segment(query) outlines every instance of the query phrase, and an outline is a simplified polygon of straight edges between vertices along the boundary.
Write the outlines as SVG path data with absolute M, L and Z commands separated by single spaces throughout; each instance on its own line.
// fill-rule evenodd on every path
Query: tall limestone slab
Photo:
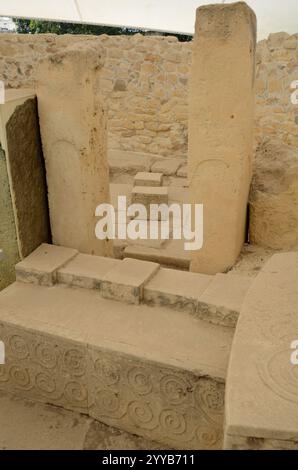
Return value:
M 35 250 L 40 244 L 51 240 L 48 216 L 48 210 L 44 164 L 40 140 L 36 98 L 33 90 L 25 89 L 6 89 L 3 101 L 0 105 L 0 290 L 6 287 L 15 280 L 15 264 Z
M 106 141 L 107 135 L 105 111 L 99 93 L 98 82 L 103 61 L 101 49 L 86 44 L 72 46 L 47 56 L 40 64 L 37 73 L 37 91 L 41 134 L 46 167 L 51 227 L 53 240 L 55 244 L 78 249 L 83 253 L 101 255 L 110 255 L 112 251 L 111 242 L 98 240 L 95 236 L 96 217 L 95 210 L 99 204 L 109 202 L 109 184 Z
M 254 102 L 254 86 L 256 31 L 256 20 L 254 12 L 243 2 L 231 4 L 203 6 L 197 9 L 196 28 L 193 49 L 189 103 L 189 174 L 191 198 L 193 203 L 204 203 L 204 242 L 202 250 L 192 253 L 191 271 L 212 274 L 225 271 L 234 264 L 243 244 L 245 237 L 247 203 L 251 179 L 252 141 Z

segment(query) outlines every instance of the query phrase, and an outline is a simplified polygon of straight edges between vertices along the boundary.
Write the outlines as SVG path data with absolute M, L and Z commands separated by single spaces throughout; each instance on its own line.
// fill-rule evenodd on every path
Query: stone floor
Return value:
M 0 391 L 0 450 L 8 449 L 13 450 L 44 450 L 48 449 L 53 450 L 124 450 L 128 449 L 147 450 L 156 450 L 166 448 L 159 444 L 105 425 L 94 420 L 87 416 L 50 405 L 46 405 L 18 398 Z

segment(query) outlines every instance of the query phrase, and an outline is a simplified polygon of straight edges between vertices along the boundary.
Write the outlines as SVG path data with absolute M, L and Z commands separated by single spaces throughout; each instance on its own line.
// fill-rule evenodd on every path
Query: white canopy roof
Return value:
M 0 0 L 0 16 L 6 16 L 52 20 L 116 26 L 125 26 L 152 30 L 193 34 L 194 30 L 195 10 L 200 5 L 216 2 L 212 0 L 93 0 Z M 262 39 L 272 32 L 285 31 L 289 33 L 298 33 L 298 0 L 247 0 L 248 4 L 255 10 L 258 18 L 258 38 Z M 218 3 L 231 3 L 230 0 L 219 1 Z

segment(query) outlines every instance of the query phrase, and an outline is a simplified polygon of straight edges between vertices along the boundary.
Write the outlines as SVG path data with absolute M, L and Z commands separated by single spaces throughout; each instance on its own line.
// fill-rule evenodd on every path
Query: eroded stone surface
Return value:
M 296 449 L 298 440 L 297 411 L 298 396 L 297 367 L 291 361 L 292 350 L 291 345 L 297 338 L 297 316 L 298 294 L 297 284 L 298 274 L 298 253 L 275 254 L 254 281 L 242 307 L 235 334 L 230 361 L 226 397 L 226 429 L 225 448 L 269 448 L 273 446 L 277 449 L 286 448 Z
M 152 187 L 157 186 L 162 186 L 162 181 L 163 175 L 162 173 L 142 172 L 138 172 L 134 178 L 134 186 L 150 186 Z
M 120 263 L 121 261 L 110 258 L 88 255 L 78 254 L 74 259 L 67 263 L 67 265 L 57 270 L 57 281 L 63 283 L 74 286 L 93 289 L 95 288 L 99 289 L 102 281 L 106 274 Z
M 23 282 L 30 282 L 42 285 L 54 285 L 57 279 L 57 270 L 78 254 L 77 250 L 48 244 L 42 244 L 30 255 L 16 265 L 16 276 L 17 280 L 21 280 Z
M 252 283 L 252 279 L 248 277 L 234 274 L 218 274 L 213 277 L 212 282 L 208 285 L 206 289 L 199 298 L 197 309 L 197 313 L 200 318 L 204 318 L 215 323 L 219 323 L 228 326 L 236 326 L 237 320 L 245 297 Z
M 102 66 L 102 51 L 86 44 L 65 48 L 64 52 L 58 52 L 48 55 L 39 64 L 37 75 L 37 93 L 42 142 L 46 166 L 51 226 L 53 243 L 77 249 L 82 253 L 106 256 L 112 254 L 112 245 L 110 241 L 97 239 L 94 230 L 96 224 L 95 209 L 100 203 L 109 203 L 109 182 L 106 143 L 106 114 L 98 88 L 99 72 Z
M 150 305 L 159 305 L 168 306 L 177 309 L 189 310 L 191 312 L 196 312 L 199 297 L 205 290 L 212 280 L 212 276 L 198 274 L 161 268 L 151 281 L 147 283 L 144 289 L 144 301 Z
M 193 55 L 190 86 L 189 115 L 189 151 L 188 172 L 190 184 L 191 202 L 204 205 L 204 244 L 202 249 L 192 252 L 191 271 L 212 274 L 225 271 L 233 266 L 240 252 L 244 242 L 248 194 L 251 180 L 251 166 L 253 150 L 254 76 L 255 70 L 256 20 L 254 13 L 243 1 L 238 3 L 203 6 L 197 9 L 196 31 L 193 43 Z M 221 85 L 217 87 L 219 75 L 221 79 Z
M 159 264 L 150 262 L 145 262 L 128 258 L 126 258 L 106 275 L 102 280 L 101 289 L 102 296 L 105 298 L 119 300 L 130 303 L 138 304 L 143 297 L 143 290 L 144 284 L 150 280 L 159 268 Z

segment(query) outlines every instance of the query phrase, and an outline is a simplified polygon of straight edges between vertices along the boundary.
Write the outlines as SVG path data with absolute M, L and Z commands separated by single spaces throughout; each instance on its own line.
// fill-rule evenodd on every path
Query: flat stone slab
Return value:
M 81 254 L 78 254 L 74 259 L 67 263 L 65 267 L 58 269 L 57 274 L 57 279 L 59 283 L 64 283 L 73 286 L 92 289 L 100 289 L 101 283 L 107 273 L 117 266 L 121 261 L 115 259 L 97 256 Z
M 0 367 L 0 389 L 31 400 L 50 404 L 85 413 L 104 423 L 164 444 L 171 448 L 216 449 L 222 446 L 224 390 L 225 377 L 233 334 L 228 329 L 202 322 L 183 312 L 176 312 L 161 307 L 153 309 L 145 305 L 135 306 L 103 299 L 96 290 L 71 288 L 67 286 L 57 285 L 50 288 L 26 283 L 17 282 L 0 293 L 0 337 L 4 342 L 6 350 L 6 364 Z
M 147 206 L 149 204 L 157 204 L 168 203 L 168 187 L 162 187 L 140 186 L 135 186 L 132 190 L 132 203 L 141 203 Z
M 228 274 L 219 274 L 214 275 L 212 281 L 199 298 L 197 313 L 200 318 L 206 318 L 210 321 L 232 327 L 236 326 L 237 321 L 243 301 L 252 283 L 252 278 L 244 276 Z
M 128 257 L 147 261 L 158 262 L 163 266 L 179 268 L 188 270 L 190 262 L 190 256 L 189 252 L 183 250 L 183 240 L 169 240 L 165 247 L 161 249 L 151 247 L 135 245 L 131 245 L 127 246 L 124 250 L 124 256 Z
M 185 161 L 182 159 L 175 158 L 171 159 L 168 159 L 160 160 L 154 163 L 151 167 L 151 171 L 154 172 L 158 172 L 162 173 L 167 176 L 171 176 L 176 174 L 178 169 L 182 166 Z
M 163 174 L 161 173 L 141 172 L 138 172 L 134 178 L 134 186 L 146 186 L 157 187 L 162 186 Z
M 108 161 L 111 173 L 124 173 L 134 175 L 138 172 L 149 172 L 151 165 L 154 160 L 153 156 L 150 154 L 144 154 L 124 151 L 118 150 L 110 150 L 108 153 Z
M 77 255 L 78 251 L 74 249 L 47 244 L 42 244 L 32 253 L 22 261 L 16 265 L 16 279 L 25 282 L 33 282 L 42 285 L 54 285 L 57 279 L 57 270 Z
M 161 268 L 151 281 L 147 283 L 144 289 L 144 301 L 150 305 L 157 305 L 168 306 L 177 309 L 187 310 L 193 313 L 196 312 L 199 297 L 206 289 L 214 277 L 208 275 L 198 274 L 169 269 Z
M 291 363 L 291 357 L 295 350 L 291 348 L 292 342 L 298 340 L 298 252 L 275 254 L 255 279 L 243 303 L 235 334 L 229 368 L 226 399 L 226 414 L 225 447 L 229 449 L 298 449 L 298 366 Z
M 118 300 L 129 303 L 138 304 L 143 297 L 143 285 L 151 279 L 159 268 L 159 264 L 155 263 L 147 262 L 126 258 L 104 276 L 101 283 L 101 293 L 104 298 Z

